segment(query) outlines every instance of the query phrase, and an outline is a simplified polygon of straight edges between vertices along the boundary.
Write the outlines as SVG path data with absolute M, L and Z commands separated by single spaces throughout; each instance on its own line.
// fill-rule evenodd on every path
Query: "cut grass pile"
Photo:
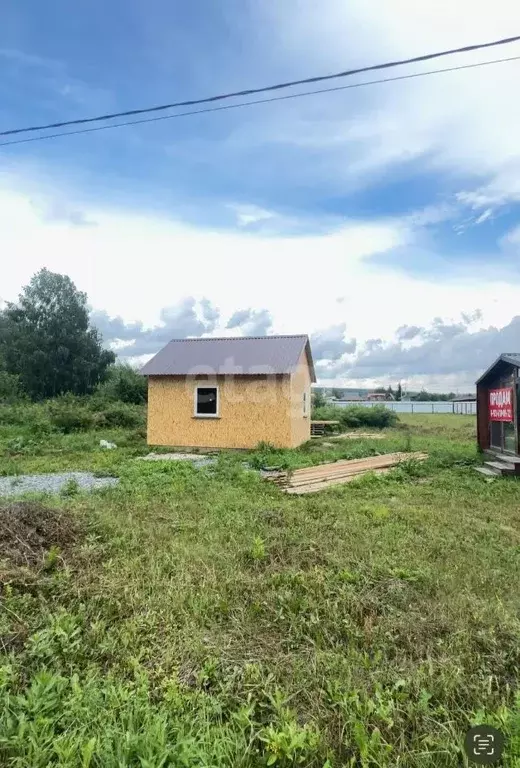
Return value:
M 476 458 L 473 418 L 414 415 L 379 441 L 315 441 L 297 451 L 273 451 L 266 447 L 249 455 L 254 466 L 279 461 L 293 467 L 404 449 L 425 451 L 431 457 L 423 463 L 410 462 L 383 476 L 370 476 L 311 496 L 289 497 L 242 466 L 244 455 L 222 454 L 215 465 L 197 469 L 191 463 L 134 461 L 129 450 L 100 452 L 98 435 L 81 451 L 83 469 L 99 469 L 102 455 L 122 477 L 118 488 L 51 501 L 82 529 L 81 539 L 61 552 L 53 568 L 35 574 L 31 582 L 3 584 L 0 638 L 23 638 L 0 649 L 0 765 L 30 768 L 200 766 L 304 766 L 324 768 L 432 768 L 465 765 L 461 749 L 466 729 L 482 721 L 499 727 L 507 737 L 506 766 L 520 765 L 520 700 L 518 682 L 520 662 L 520 482 L 506 477 L 489 484 L 470 469 Z M 48 472 L 45 454 L 9 457 L 21 471 L 37 459 Z M 70 461 L 66 453 L 49 455 L 53 470 Z
M 10 565 L 32 567 L 36 567 L 43 564 L 46 557 L 52 549 L 67 547 L 73 540 L 75 536 L 75 527 L 69 515 L 38 503 L 26 501 L 10 502 L 1 501 L 0 506 L 0 556 L 2 560 Z M 0 570 L 0 582 L 3 577 Z

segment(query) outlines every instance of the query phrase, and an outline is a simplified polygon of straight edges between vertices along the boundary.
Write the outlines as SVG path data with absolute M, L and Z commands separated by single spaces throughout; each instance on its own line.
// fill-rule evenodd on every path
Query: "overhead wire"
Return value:
M 384 78 L 321 89 L 317 89 L 274 97 L 212 107 L 141 119 L 107 124 L 93 127 L 16 139 L 0 143 L 0 147 L 45 140 L 66 136 L 82 134 L 123 127 L 167 120 L 183 117 L 242 108 L 256 105 L 288 100 L 315 95 L 365 87 L 384 83 L 401 81 L 433 75 L 476 68 L 520 60 L 520 56 L 492 60 L 422 72 L 418 72 L 389 78 Z
M 102 122 L 117 118 L 161 111 L 180 107 L 191 106 L 233 98 L 246 96 L 341 78 L 348 77 L 358 74 L 418 63 L 442 57 L 471 52 L 509 44 L 520 41 L 519 35 L 483 43 L 470 45 L 452 49 L 425 54 L 419 56 L 351 69 L 336 73 L 289 81 L 261 87 L 226 93 L 204 98 L 187 100 L 145 108 L 129 110 L 73 120 L 57 122 L 41 125 L 10 129 L 0 132 L 0 136 L 4 136 L 52 129 L 95 122 Z

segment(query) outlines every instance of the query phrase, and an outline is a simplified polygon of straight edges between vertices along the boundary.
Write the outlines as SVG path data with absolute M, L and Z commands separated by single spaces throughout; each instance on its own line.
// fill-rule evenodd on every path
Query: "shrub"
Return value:
M 40 412 L 31 419 L 29 425 L 29 431 L 34 437 L 41 438 L 46 436 L 53 432 L 54 428 L 51 422 L 48 414 L 44 414 Z
M 369 426 L 381 428 L 392 426 L 398 422 L 398 417 L 396 413 L 382 405 L 372 406 L 373 407 L 359 406 L 353 406 L 341 409 L 343 412 L 340 417 L 341 424 L 346 427 L 363 426 Z
M 340 417 L 344 409 L 334 406 L 328 405 L 323 406 L 312 409 L 311 418 L 314 420 L 340 420 Z
M 28 420 L 28 409 L 18 404 L 13 404 L 9 405 L 0 405 L 0 425 L 16 425 L 18 426 L 26 424 Z
M 147 400 L 147 379 L 138 373 L 131 365 L 119 363 L 109 369 L 107 380 L 103 384 L 98 387 L 97 392 L 101 400 L 110 400 L 139 405 L 144 404 Z
M 65 498 L 74 496 L 78 494 L 80 490 L 80 488 L 77 482 L 74 478 L 69 478 L 62 488 L 61 487 L 60 495 Z
M 272 467 L 287 468 L 289 465 L 289 454 L 282 449 L 278 449 L 268 442 L 261 441 L 257 445 L 254 451 L 250 455 L 248 461 L 249 465 L 254 469 L 263 469 L 267 467 Z
M 61 397 L 49 402 L 47 406 L 51 425 L 59 431 L 66 434 L 77 431 L 87 430 L 93 427 L 94 423 L 94 419 L 93 415 L 78 398 Z
M 109 428 L 120 427 L 134 429 L 140 427 L 144 424 L 144 412 L 140 409 L 124 403 L 114 403 L 95 414 L 94 421 L 96 427 L 105 427 Z
M 53 431 L 50 421 L 47 407 L 40 404 L 33 404 L 28 401 L 21 401 L 15 404 L 5 405 L 0 405 L 0 425 L 6 425 L 23 427 L 28 429 L 32 436 L 37 437 L 42 437 Z
M 4 371 L 0 371 L 0 403 L 13 403 L 23 398 L 24 396 L 20 383 L 19 375 L 11 374 Z
M 25 454 L 31 454 L 34 450 L 35 445 L 34 441 L 26 440 L 23 436 L 19 436 L 6 441 L 5 446 L 5 453 L 11 456 Z
M 379 428 L 389 427 L 395 425 L 398 421 L 398 417 L 396 413 L 382 405 L 378 405 L 369 407 L 356 405 L 346 407 L 328 406 L 315 409 L 312 414 L 312 418 L 318 420 L 338 420 L 343 428 L 354 428 L 364 426 L 369 426 Z

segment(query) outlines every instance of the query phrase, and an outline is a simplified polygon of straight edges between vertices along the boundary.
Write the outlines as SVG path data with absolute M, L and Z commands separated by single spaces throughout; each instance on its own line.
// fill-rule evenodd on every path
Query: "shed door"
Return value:
M 491 447 L 502 450 L 502 422 L 498 422 L 492 421 L 490 424 L 490 441 Z
M 515 423 L 513 422 L 500 422 L 492 421 L 490 424 L 490 447 L 503 451 L 516 454 L 517 453 Z

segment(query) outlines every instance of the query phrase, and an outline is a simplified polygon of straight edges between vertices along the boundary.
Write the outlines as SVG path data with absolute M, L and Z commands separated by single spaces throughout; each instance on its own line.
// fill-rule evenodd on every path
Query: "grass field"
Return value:
M 482 721 L 500 728 L 508 741 L 503 766 L 520 766 L 520 482 L 509 477 L 488 483 L 471 468 L 477 461 L 474 418 L 450 415 L 401 416 L 400 428 L 387 430 L 383 440 L 317 440 L 297 451 L 221 454 L 216 465 L 197 469 L 182 463 L 138 462 L 134 457 L 147 451 L 141 431 L 121 430 L 53 436 L 22 448 L 24 427 L 0 426 L 1 474 L 82 469 L 116 473 L 121 485 L 91 495 L 75 494 L 35 499 L 67 517 L 75 532 L 72 540 L 34 565 L 6 562 L 0 570 L 0 765 L 33 768 L 101 768 L 179 766 L 305 766 L 326 768 L 438 768 L 467 765 L 462 746 L 466 729 Z M 242 465 L 246 459 L 255 467 L 268 463 L 296 467 L 336 458 L 352 458 L 395 450 L 426 450 L 431 458 L 305 497 L 287 496 Z M 98 449 L 100 436 L 119 444 L 116 451 Z

